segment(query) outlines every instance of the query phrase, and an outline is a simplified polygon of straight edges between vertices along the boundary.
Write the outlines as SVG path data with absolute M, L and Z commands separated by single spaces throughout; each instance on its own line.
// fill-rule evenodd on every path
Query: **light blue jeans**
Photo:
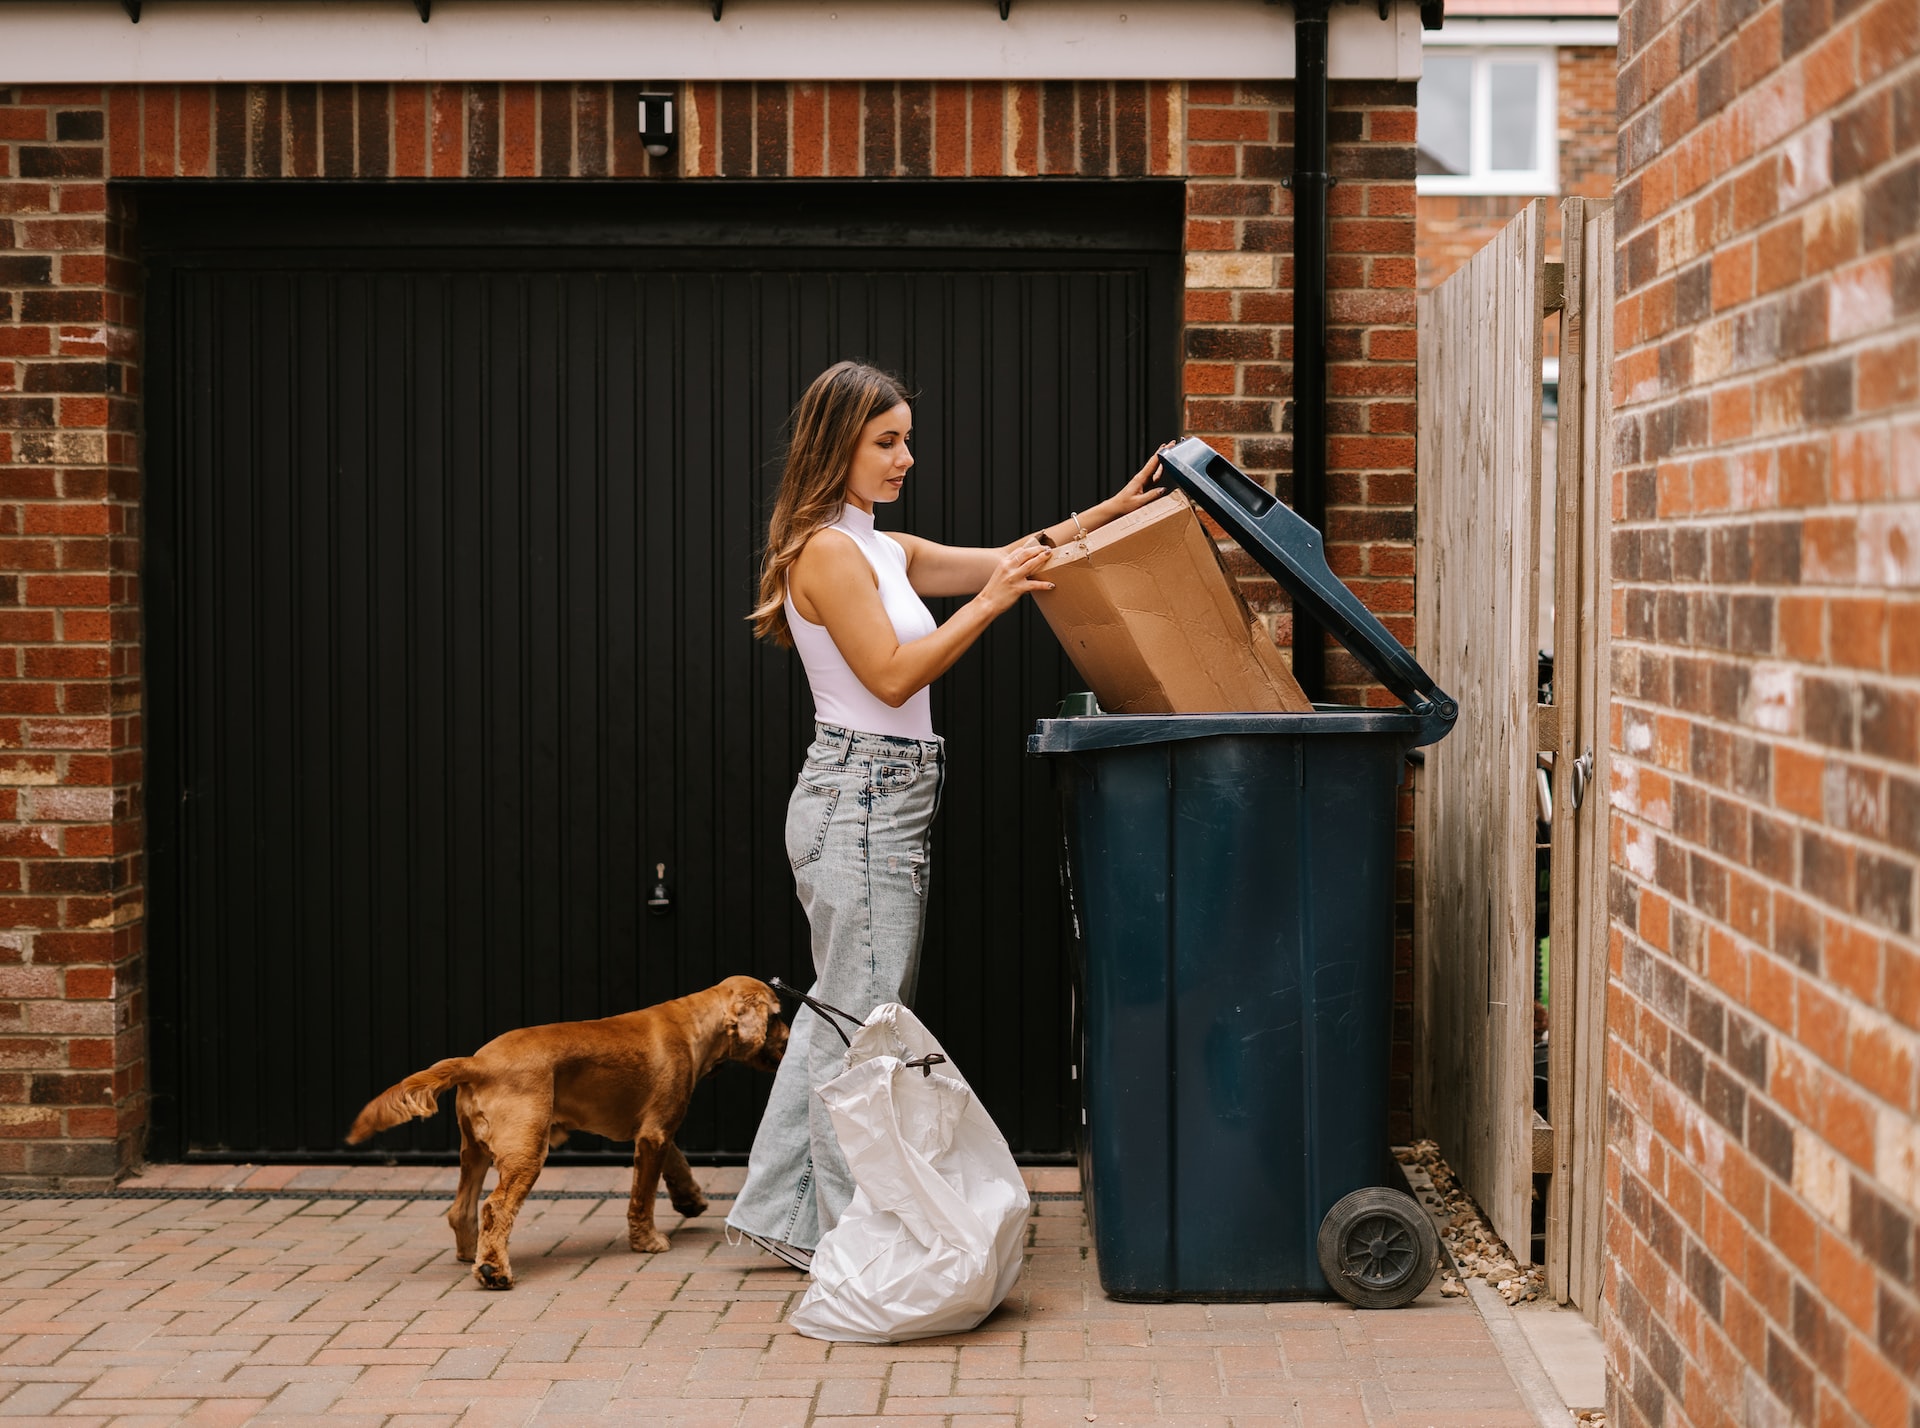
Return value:
M 809 920 L 815 977 L 810 995 L 862 1019 L 882 1002 L 910 1004 L 916 984 L 929 886 L 930 833 L 944 777 L 943 743 L 855 732 L 819 724 L 790 802 L 784 834 L 800 900 Z M 791 1036 L 751 1151 L 747 1178 L 727 1221 L 736 1228 L 812 1250 L 849 1204 L 855 1188 L 825 1107 L 813 1091 L 841 1073 L 846 1044 L 830 1023 L 803 1006 L 791 1021 Z

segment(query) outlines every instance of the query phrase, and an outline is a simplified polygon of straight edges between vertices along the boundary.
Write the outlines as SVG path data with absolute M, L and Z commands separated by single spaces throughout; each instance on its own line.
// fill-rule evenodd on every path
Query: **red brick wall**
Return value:
M 1329 197 L 1328 346 L 1328 555 L 1333 567 L 1403 642 L 1413 644 L 1414 274 L 1413 168 L 1414 85 L 1334 83 L 1330 94 L 1330 158 L 1338 181 Z M 1280 182 L 1292 169 L 1292 85 L 1201 85 L 1189 85 L 1187 122 L 1189 182 L 1186 421 L 1191 433 L 1204 436 L 1286 497 L 1291 496 L 1292 195 Z M 1360 703 L 1393 701 L 1352 658 L 1336 648 L 1329 656 L 1330 697 Z M 1257 607 L 1272 612 L 1278 638 L 1290 645 L 1291 621 L 1282 592 L 1265 580 L 1248 585 Z
M 142 863 L 138 801 L 140 756 L 134 338 L 126 237 L 105 185 L 105 117 L 99 90 L 48 90 L 33 107 L 0 109 L 0 380 L 0 760 L 0 990 L 0 1172 L 63 1177 L 108 1175 L 134 1152 L 143 1123 L 145 1087 L 139 966 Z
M 1188 176 L 1187 425 L 1284 490 L 1289 477 L 1290 202 L 1278 179 L 1290 168 L 1290 86 L 1221 83 L 692 84 L 682 94 L 680 150 L 664 161 L 646 157 L 632 121 L 641 84 L 183 86 L 0 90 L 0 630 L 0 929 L 0 1066 L 0 1181 L 98 1183 L 138 1159 L 145 1122 L 139 539 L 138 279 L 119 178 L 666 177 L 983 175 Z M 1412 643 L 1413 86 L 1334 85 L 1332 235 L 1330 557 L 1401 637 Z M 1405 1132 L 1411 879 L 1402 868 L 1397 1088 Z M 1284 600 L 1249 572 L 1250 595 L 1287 638 Z M 1333 660 L 1330 672 L 1352 698 L 1380 700 L 1350 663 Z
M 1615 407 L 1612 932 L 1608 1019 L 1607 1351 L 1613 1424 L 1920 1423 L 1920 1132 L 1920 944 L 1916 944 L 1916 876 L 1920 869 L 1920 168 L 1920 13 L 1910 0 L 1786 0 L 1689 6 L 1633 0 L 1621 20 Z
M 1559 196 L 1610 197 L 1613 188 L 1617 126 L 1615 114 L 1615 52 L 1610 47 L 1561 47 L 1557 53 L 1557 127 L 1559 158 Z M 1418 238 L 1419 284 L 1423 290 L 1437 285 L 1461 266 L 1531 200 L 1531 196 L 1480 195 L 1474 196 L 1424 195 L 1418 201 Z M 1550 259 L 1559 259 L 1560 219 L 1557 201 L 1548 203 L 1548 250 Z
M 1335 81 L 1330 87 L 1329 141 L 1332 172 L 1339 178 L 1329 197 L 1327 553 L 1331 566 L 1404 644 L 1413 647 L 1415 356 L 1414 184 L 1415 85 Z M 1187 90 L 1188 233 L 1187 238 L 1186 424 L 1285 497 L 1291 497 L 1292 195 L 1280 182 L 1292 169 L 1292 84 L 1193 84 Z M 1411 1134 L 1412 1014 L 1412 805 L 1407 791 L 1399 807 L 1392 1133 L 1402 1140 Z M 1352 657 L 1333 645 L 1327 660 L 1328 698 L 1357 703 L 1393 702 Z M 1285 595 L 1235 550 L 1251 601 L 1290 649 L 1293 626 Z
M 701 177 L 1179 176 L 1181 86 L 1146 82 L 954 82 L 695 83 L 689 86 L 684 129 L 686 174 Z
M 1617 142 L 1617 53 L 1611 47 L 1590 47 L 1562 47 L 1558 52 L 1557 79 L 1557 126 L 1561 196 L 1609 198 L 1614 188 Z

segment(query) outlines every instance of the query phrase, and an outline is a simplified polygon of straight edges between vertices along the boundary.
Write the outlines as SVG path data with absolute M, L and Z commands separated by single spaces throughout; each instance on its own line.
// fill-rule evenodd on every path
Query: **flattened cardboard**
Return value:
M 1174 492 L 1057 550 L 1040 577 L 1055 582 L 1055 590 L 1035 593 L 1036 603 L 1103 710 L 1113 713 L 1311 712 L 1312 708 L 1277 648 L 1250 611 L 1186 495 Z

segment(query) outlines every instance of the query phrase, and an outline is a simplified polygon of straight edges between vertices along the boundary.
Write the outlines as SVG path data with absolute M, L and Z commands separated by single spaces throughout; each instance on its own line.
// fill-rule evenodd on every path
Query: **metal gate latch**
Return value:
M 1588 746 L 1583 754 L 1572 763 L 1572 805 L 1575 810 L 1580 809 L 1593 774 L 1594 764 L 1594 754 L 1591 746 Z

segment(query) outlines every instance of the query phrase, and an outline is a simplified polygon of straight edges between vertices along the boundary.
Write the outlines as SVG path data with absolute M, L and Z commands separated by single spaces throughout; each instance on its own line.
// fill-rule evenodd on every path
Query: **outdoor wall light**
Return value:
M 638 127 L 647 153 L 656 158 L 664 157 L 672 151 L 675 141 L 674 96 L 666 93 L 641 93 L 638 103 Z

